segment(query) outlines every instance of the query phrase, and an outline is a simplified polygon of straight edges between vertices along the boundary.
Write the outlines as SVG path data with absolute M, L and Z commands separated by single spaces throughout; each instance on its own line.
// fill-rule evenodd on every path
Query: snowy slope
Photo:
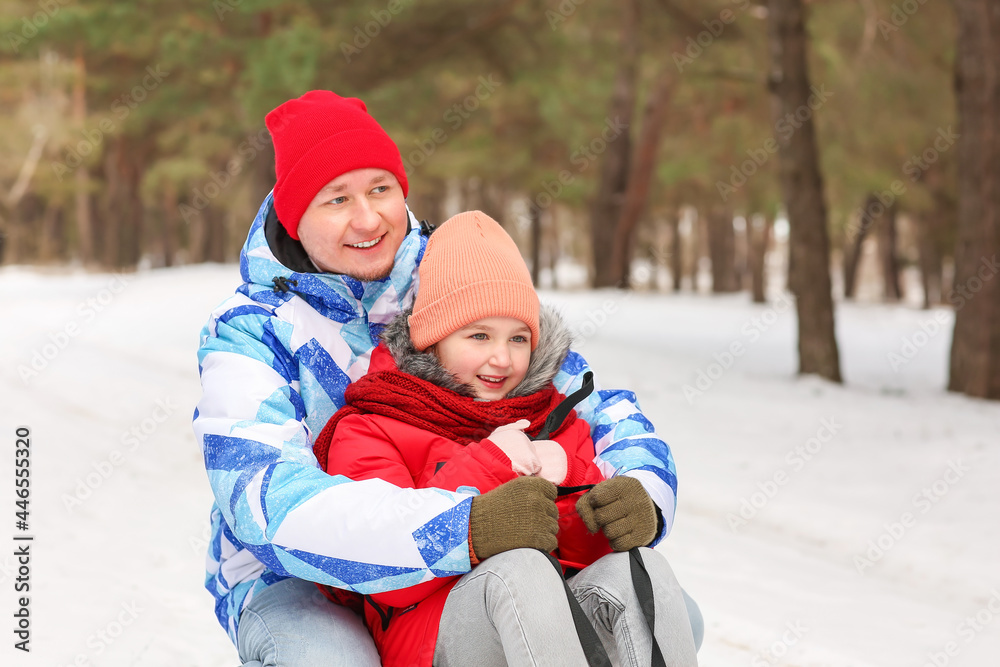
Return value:
M 846 387 L 794 376 L 794 315 L 780 299 L 770 306 L 753 306 L 745 296 L 705 297 L 583 292 L 543 294 L 564 309 L 603 385 L 633 388 L 658 428 L 675 449 L 681 488 L 676 529 L 662 549 L 707 616 L 707 636 L 700 655 L 702 666 L 994 666 L 1000 640 L 1000 406 L 944 393 L 952 313 L 879 306 L 840 306 L 838 332 Z M 0 466 L 0 493 L 9 507 L 0 550 L 0 615 L 7 620 L 1 664 L 230 666 L 239 663 L 201 586 L 209 491 L 189 420 L 199 393 L 195 352 L 199 330 L 211 309 L 235 288 L 238 272 L 234 266 L 205 266 L 122 276 L 43 272 L 13 267 L 0 271 L 0 291 L 6 298 L 0 362 L 3 436 L 9 444 Z M 18 424 L 32 430 L 31 565 L 32 655 L 11 648 L 15 601 L 13 441 Z

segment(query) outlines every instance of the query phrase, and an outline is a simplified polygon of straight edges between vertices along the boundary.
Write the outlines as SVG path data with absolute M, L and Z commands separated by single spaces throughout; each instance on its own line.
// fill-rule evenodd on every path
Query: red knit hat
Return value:
M 421 351 L 467 325 L 486 317 L 510 317 L 526 323 L 531 332 L 531 350 L 535 349 L 539 340 L 539 300 L 532 284 L 530 273 L 514 241 L 498 223 L 479 210 L 457 214 L 434 231 L 429 240 L 419 268 L 419 288 L 409 320 L 411 340 L 417 350 Z
M 408 184 L 401 156 L 397 146 L 377 122 L 367 112 L 366 105 L 359 99 L 342 97 L 330 91 L 315 90 L 282 104 L 266 115 L 265 121 L 275 147 L 276 184 L 274 190 L 274 203 L 278 218 L 293 239 L 299 240 L 297 228 L 302 215 L 321 188 L 337 177 L 352 170 L 366 168 L 381 168 L 393 173 L 401 185 L 404 197 L 408 195 Z

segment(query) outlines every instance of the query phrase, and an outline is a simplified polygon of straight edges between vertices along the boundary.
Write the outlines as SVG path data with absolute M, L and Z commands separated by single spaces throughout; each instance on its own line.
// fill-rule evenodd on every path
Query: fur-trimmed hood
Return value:
M 539 321 L 539 342 L 532 354 L 525 377 L 507 396 L 511 398 L 530 395 L 544 388 L 553 380 L 560 368 L 570 348 L 572 336 L 559 314 L 553 307 L 544 304 L 540 306 Z M 389 323 L 381 335 L 399 370 L 465 396 L 475 397 L 475 391 L 468 385 L 461 383 L 443 367 L 432 352 L 418 352 L 411 342 L 408 318 L 413 310 L 407 309 Z

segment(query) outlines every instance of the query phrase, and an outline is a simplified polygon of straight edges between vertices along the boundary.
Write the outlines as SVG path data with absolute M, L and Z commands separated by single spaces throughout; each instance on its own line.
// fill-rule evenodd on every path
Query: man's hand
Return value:
M 513 471 L 521 475 L 531 476 L 536 475 L 541 471 L 542 465 L 537 454 L 533 443 L 523 431 L 531 423 L 527 420 L 523 419 L 516 422 L 501 426 L 495 429 L 488 438 L 492 442 L 506 454 L 511 461 Z
M 470 542 L 476 557 L 482 560 L 498 553 L 517 548 L 536 548 L 547 553 L 557 549 L 558 511 L 555 504 L 556 488 L 550 481 L 535 477 L 518 477 L 480 496 L 473 498 L 470 513 Z
M 625 476 L 619 476 L 601 482 L 579 499 L 575 507 L 590 532 L 595 533 L 602 529 L 614 551 L 627 551 L 634 547 L 646 546 L 656 537 L 657 523 L 657 513 L 653 501 L 637 479 Z

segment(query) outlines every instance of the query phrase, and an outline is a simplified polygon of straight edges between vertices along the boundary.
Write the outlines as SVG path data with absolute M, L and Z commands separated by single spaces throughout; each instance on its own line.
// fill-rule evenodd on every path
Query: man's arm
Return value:
M 203 331 L 199 357 L 203 396 L 195 412 L 194 429 L 204 453 L 209 480 L 224 521 L 234 538 L 274 572 L 365 593 L 396 589 L 425 578 L 432 565 L 449 553 L 468 553 L 467 531 L 455 531 L 459 543 L 447 544 L 424 538 L 440 522 L 467 524 L 472 496 L 438 490 L 401 489 L 381 480 L 352 481 L 342 476 L 330 476 L 316 467 L 300 395 L 297 363 L 275 334 L 269 309 L 238 295 L 217 312 Z M 470 568 L 468 558 L 453 568 Z
M 663 519 L 663 528 L 653 542 L 654 546 L 671 531 L 675 511 L 677 486 L 675 465 L 669 445 L 656 436 L 654 427 L 641 411 L 634 393 L 629 391 L 596 389 L 589 397 L 576 406 L 578 416 L 589 423 L 597 457 L 596 463 L 606 478 L 624 474 L 638 479 L 659 509 Z M 583 357 L 571 350 L 553 382 L 561 393 L 568 395 L 581 387 L 584 373 L 590 369 Z

